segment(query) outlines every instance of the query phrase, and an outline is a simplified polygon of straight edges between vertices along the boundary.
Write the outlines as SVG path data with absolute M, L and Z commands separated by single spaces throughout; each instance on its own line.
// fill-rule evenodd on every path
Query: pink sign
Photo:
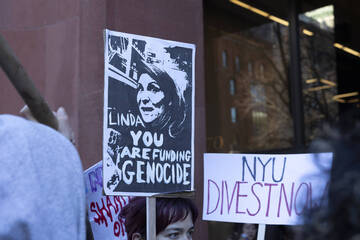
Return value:
M 107 196 L 103 195 L 103 189 L 102 160 L 96 164 L 85 171 L 84 173 L 86 189 L 86 194 L 88 213 L 94 237 L 95 240 L 111 240 L 116 239 L 127 240 L 124 223 L 122 219 L 118 218 L 118 216 L 121 210 L 129 201 L 129 197 L 117 196 Z

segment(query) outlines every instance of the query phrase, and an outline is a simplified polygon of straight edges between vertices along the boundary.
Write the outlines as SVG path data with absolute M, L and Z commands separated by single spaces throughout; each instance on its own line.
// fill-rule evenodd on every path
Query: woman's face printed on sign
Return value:
M 144 122 L 147 123 L 151 123 L 161 115 L 164 111 L 164 106 L 163 102 L 165 95 L 163 91 L 157 82 L 147 74 L 142 74 L 139 79 L 138 84 L 139 84 L 137 96 L 137 101 L 140 113 Z

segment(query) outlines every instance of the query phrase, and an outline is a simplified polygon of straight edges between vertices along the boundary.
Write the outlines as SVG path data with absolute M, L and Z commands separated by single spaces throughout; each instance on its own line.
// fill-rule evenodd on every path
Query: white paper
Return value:
M 257 223 L 258 224 L 284 224 L 288 225 L 299 224 L 304 213 L 305 208 L 318 203 L 322 200 L 328 185 L 328 176 L 324 173 L 330 169 L 332 160 L 332 153 L 323 153 L 319 154 L 289 154 L 285 155 L 261 154 L 204 154 L 204 185 L 203 220 L 230 222 Z
M 111 240 L 115 239 L 120 240 L 127 240 L 127 236 L 123 219 L 119 219 L 118 216 L 121 210 L 129 201 L 129 197 L 117 196 L 103 196 L 103 187 L 102 164 L 102 160 L 96 164 L 85 171 L 84 174 L 86 190 L 86 196 L 88 212 L 90 222 L 94 237 L 94 240 Z

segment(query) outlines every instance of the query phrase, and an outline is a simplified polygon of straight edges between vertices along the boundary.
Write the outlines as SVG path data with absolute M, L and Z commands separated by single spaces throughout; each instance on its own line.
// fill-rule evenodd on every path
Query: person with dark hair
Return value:
M 255 240 L 257 236 L 257 232 L 258 226 L 257 224 L 241 223 L 237 223 L 233 225 L 233 231 L 231 235 L 228 239 L 229 240 Z
M 194 203 L 190 199 L 182 198 L 156 198 L 156 240 L 176 239 L 179 240 L 183 239 L 190 240 L 192 239 L 192 235 L 194 231 L 194 225 L 198 215 L 198 211 Z M 119 220 L 125 219 L 125 227 L 128 240 L 144 240 L 146 236 L 146 198 L 142 197 L 134 197 L 129 202 L 121 211 L 119 215 Z
M 161 130 L 163 129 L 167 130 L 170 137 L 174 138 L 180 134 L 183 129 L 183 125 L 187 117 L 184 93 L 186 86 L 186 82 L 184 83 L 185 79 L 175 81 L 166 71 L 154 65 L 144 63 L 142 67 L 140 67 L 139 72 L 137 99 L 137 103 L 140 114 L 144 122 L 147 126 Z
M 317 151 L 332 151 L 334 156 L 331 171 L 325 173 L 330 175 L 329 191 L 326 200 L 319 205 L 312 208 L 305 219 L 301 239 L 305 239 L 309 240 L 322 239 L 332 240 L 339 239 L 360 239 L 360 163 L 359 159 L 360 153 L 360 123 L 355 121 L 349 122 L 342 124 L 331 130 L 329 128 L 325 137 L 317 141 L 313 144 L 313 148 Z

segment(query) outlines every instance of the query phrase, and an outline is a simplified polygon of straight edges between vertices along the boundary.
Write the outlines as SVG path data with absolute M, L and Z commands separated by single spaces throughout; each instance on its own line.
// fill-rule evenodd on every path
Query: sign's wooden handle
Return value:
M 265 235 L 266 225 L 264 224 L 260 224 L 259 223 L 258 228 L 257 240 L 263 240 L 265 239 Z
M 146 239 L 156 239 L 156 197 L 146 197 Z
M 28 106 L 32 114 L 37 121 L 58 130 L 58 122 L 50 109 L 48 105 L 43 98 L 26 72 L 24 68 L 14 54 L 9 45 L 0 33 L 0 65 L 17 91 Z

